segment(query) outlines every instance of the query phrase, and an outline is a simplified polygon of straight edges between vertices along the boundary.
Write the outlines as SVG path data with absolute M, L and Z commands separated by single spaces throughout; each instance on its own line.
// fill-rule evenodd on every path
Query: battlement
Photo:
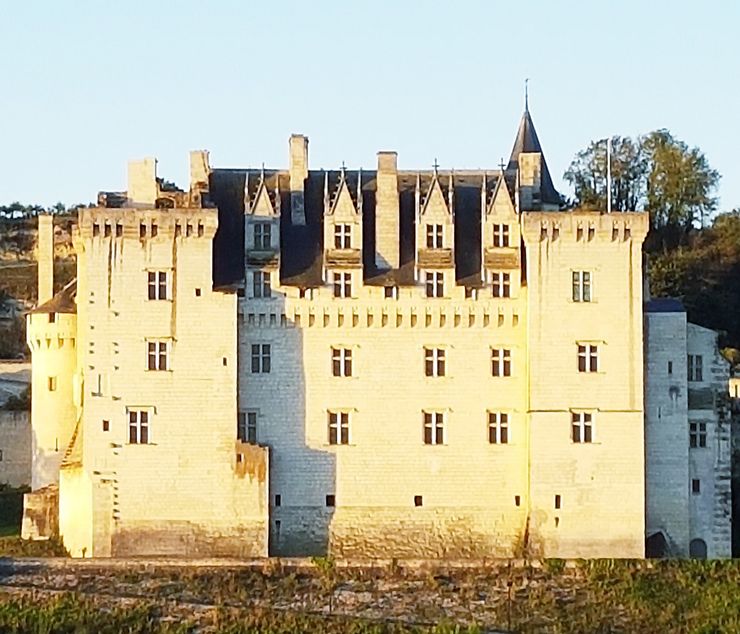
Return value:
M 145 240 L 149 239 L 200 238 L 213 239 L 218 226 L 218 214 L 216 210 L 197 207 L 178 207 L 167 209 L 149 209 L 137 207 L 124 207 L 118 208 L 99 207 L 82 209 L 78 217 L 77 232 L 78 237 L 84 239 L 134 239 Z

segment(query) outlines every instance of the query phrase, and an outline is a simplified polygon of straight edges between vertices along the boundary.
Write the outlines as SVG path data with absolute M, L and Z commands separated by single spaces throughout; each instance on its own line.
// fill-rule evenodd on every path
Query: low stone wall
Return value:
M 26 411 L 10 411 L 0 410 L 0 484 L 6 484 L 16 488 L 30 486 L 31 482 L 31 434 L 30 413 Z
M 46 539 L 57 536 L 59 532 L 59 494 L 57 485 L 51 485 L 24 495 L 24 507 L 21 533 L 22 539 Z

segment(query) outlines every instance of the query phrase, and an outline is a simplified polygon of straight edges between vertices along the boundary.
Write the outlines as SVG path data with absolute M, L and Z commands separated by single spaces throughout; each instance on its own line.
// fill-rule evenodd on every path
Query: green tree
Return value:
M 648 250 L 672 249 L 686 243 L 693 228 L 698 224 L 702 226 L 716 209 L 717 199 L 714 194 L 720 179 L 719 173 L 711 168 L 704 154 L 697 148 L 691 148 L 664 129 L 652 132 L 633 140 L 628 137 L 612 137 L 611 185 L 612 209 L 616 211 L 644 210 L 649 212 L 652 232 L 647 244 Z M 585 208 L 606 209 L 606 139 L 593 142 L 575 156 L 564 177 L 574 188 L 577 205 Z

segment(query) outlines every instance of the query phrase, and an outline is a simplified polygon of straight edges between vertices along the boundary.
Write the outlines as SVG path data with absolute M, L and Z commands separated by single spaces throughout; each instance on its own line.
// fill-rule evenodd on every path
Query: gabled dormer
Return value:
M 493 295 L 497 297 L 508 297 L 516 295 L 520 266 L 520 246 L 521 236 L 518 216 L 503 173 L 500 173 L 491 191 L 484 175 L 482 187 L 483 218 L 482 233 L 483 261 L 483 277 L 486 283 L 491 285 Z
M 431 180 L 423 196 L 422 193 L 421 176 L 417 177 L 417 189 L 416 193 L 417 207 L 416 241 L 417 255 L 417 264 L 419 268 L 445 268 L 454 266 L 454 178 L 452 172 L 446 177 L 441 177 L 435 167 Z
M 358 268 L 362 266 L 362 171 L 358 172 L 354 178 L 342 167 L 337 183 L 331 188 L 329 172 L 325 173 L 325 207 L 323 228 L 324 234 L 324 262 L 326 268 Z
M 278 173 L 274 173 L 271 177 L 267 179 L 263 169 L 256 178 L 256 184 L 252 181 L 256 177 L 247 173 L 245 183 L 245 246 L 248 264 L 260 266 L 276 266 L 279 260 L 280 244 L 279 226 L 280 216 L 280 198 Z

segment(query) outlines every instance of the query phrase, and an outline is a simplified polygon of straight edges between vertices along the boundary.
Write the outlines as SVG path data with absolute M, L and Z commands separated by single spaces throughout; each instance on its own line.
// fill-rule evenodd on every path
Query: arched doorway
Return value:
M 690 543 L 689 553 L 691 558 L 706 559 L 707 557 L 707 546 L 705 541 L 701 539 L 693 539 Z

